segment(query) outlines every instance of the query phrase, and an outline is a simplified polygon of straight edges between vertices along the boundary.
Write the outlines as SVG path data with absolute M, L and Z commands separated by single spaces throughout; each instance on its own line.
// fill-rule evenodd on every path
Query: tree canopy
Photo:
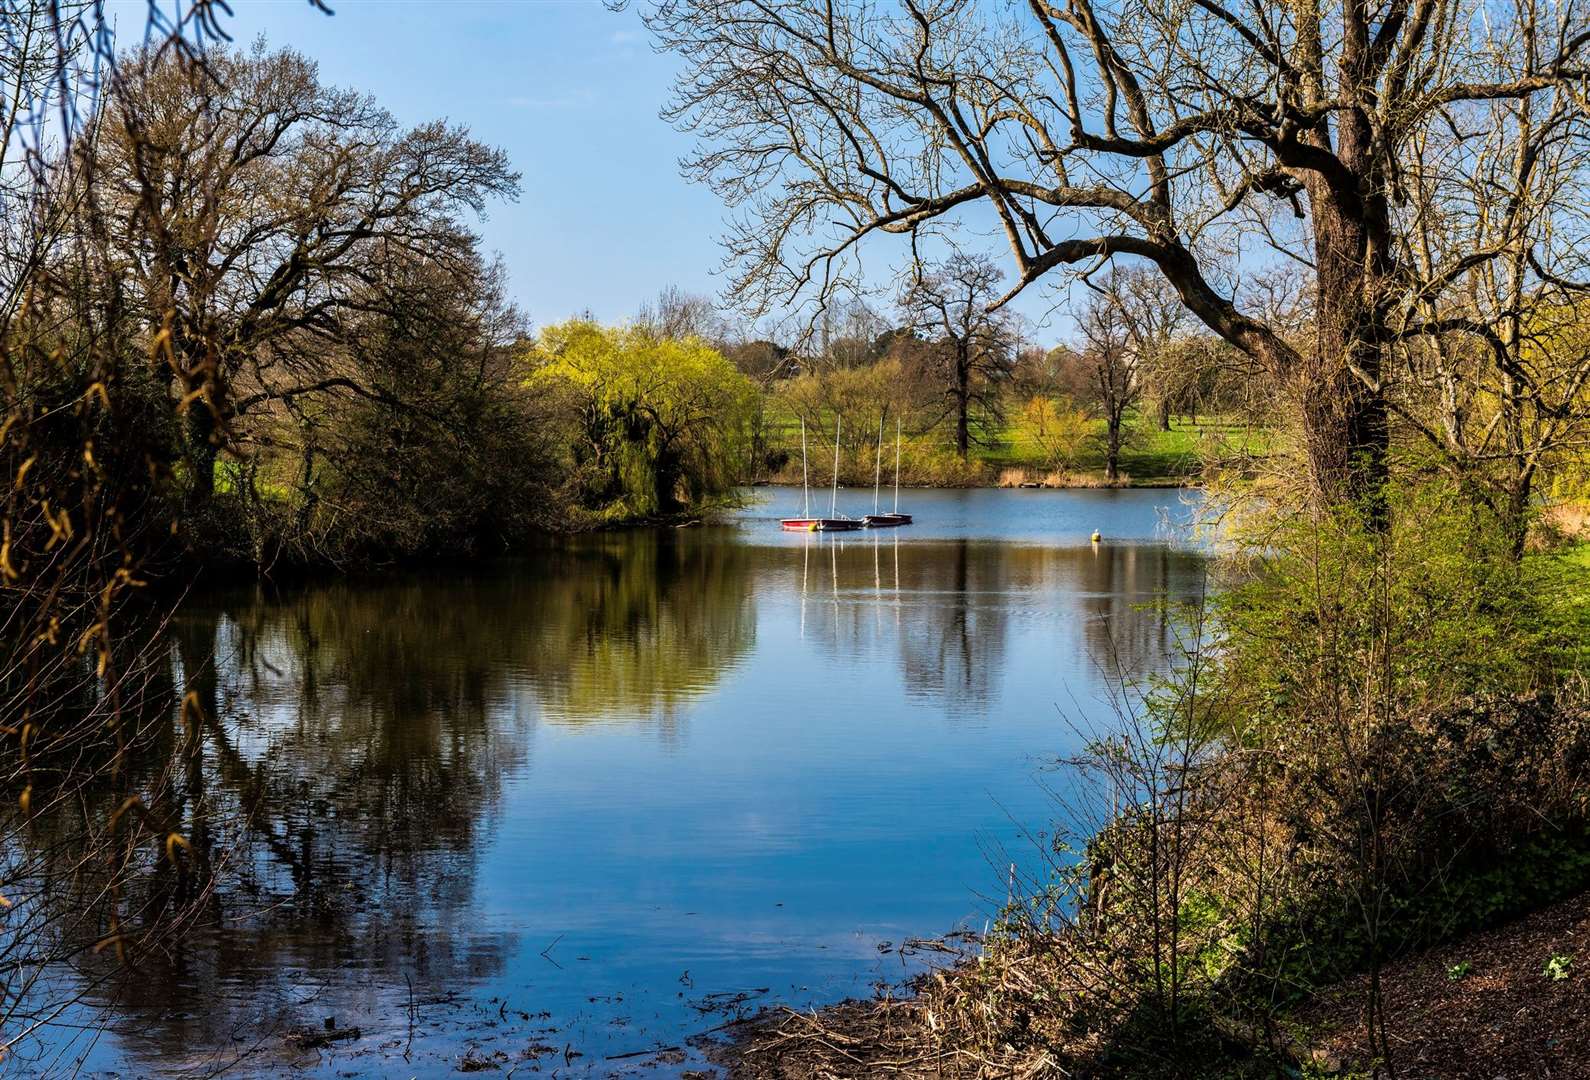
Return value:
M 739 479 L 749 450 L 757 402 L 756 388 L 726 357 L 697 337 L 678 339 L 656 336 L 639 327 L 609 328 L 586 320 L 573 320 L 543 329 L 529 352 L 529 387 L 556 395 L 575 432 L 569 448 L 581 501 L 589 510 L 636 515 L 668 514 L 725 495 Z

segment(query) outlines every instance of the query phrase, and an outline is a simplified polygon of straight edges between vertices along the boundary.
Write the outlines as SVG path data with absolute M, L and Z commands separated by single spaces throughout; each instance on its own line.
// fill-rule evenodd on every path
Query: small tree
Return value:
M 974 427 L 986 431 L 1003 423 L 1002 390 L 1014 367 L 1014 335 L 1012 317 L 996 309 L 1003 272 L 987 257 L 957 254 L 910 281 L 900 303 L 915 328 L 927 335 L 935 348 L 926 353 L 955 421 L 954 447 L 963 461 L 967 458 Z
M 1020 414 L 1020 428 L 1022 433 L 1042 454 L 1047 464 L 1054 469 L 1063 470 L 1073 464 L 1089 437 L 1090 425 L 1086 413 L 1075 406 L 1069 397 L 1033 396 L 1022 406 Z
M 1173 333 L 1183 317 L 1178 300 L 1163 280 L 1146 270 L 1113 268 L 1098 283 L 1088 281 L 1094 292 L 1079 321 L 1084 345 L 1080 365 L 1090 398 L 1105 422 L 1105 473 L 1109 480 L 1118 480 L 1120 453 L 1125 440 L 1127 415 L 1135 409 L 1148 387 L 1148 373 L 1156 357 L 1167 352 Z

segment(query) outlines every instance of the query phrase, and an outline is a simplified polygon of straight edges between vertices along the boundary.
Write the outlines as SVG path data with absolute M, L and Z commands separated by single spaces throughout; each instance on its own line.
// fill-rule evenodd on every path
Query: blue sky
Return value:
M 328 0 L 335 13 L 328 18 L 304 0 L 231 0 L 235 14 L 227 25 L 242 44 L 263 33 L 271 45 L 288 44 L 318 60 L 325 81 L 369 92 L 404 123 L 416 123 L 440 117 L 467 124 L 479 139 L 505 149 L 523 178 L 519 201 L 494 205 L 479 231 L 508 266 L 514 298 L 539 326 L 588 310 L 605 321 L 627 318 L 666 284 L 715 295 L 724 209 L 710 190 L 683 180 L 676 165 L 694 141 L 659 118 L 678 60 L 655 52 L 634 11 L 614 12 L 595 0 Z M 142 32 L 144 0 L 114 0 L 106 6 L 124 39 Z M 1036 316 L 1045 306 L 1035 290 L 1017 306 Z M 159 0 L 168 12 L 175 0 Z

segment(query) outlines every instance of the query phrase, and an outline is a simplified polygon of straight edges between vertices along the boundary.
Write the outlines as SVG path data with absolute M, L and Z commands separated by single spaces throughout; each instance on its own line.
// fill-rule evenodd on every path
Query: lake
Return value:
M 310 1076 L 449 1076 L 465 1058 L 519 1073 L 676 1075 L 701 1063 L 687 1039 L 763 1003 L 809 1006 L 874 992 L 940 955 L 900 946 L 963 928 L 980 932 L 1004 899 L 1008 864 L 1028 859 L 1056 812 L 1054 758 L 1076 747 L 1075 722 L 1108 723 L 1108 672 L 1161 670 L 1174 630 L 1163 600 L 1187 600 L 1203 588 L 1205 559 L 1181 526 L 1191 513 L 1180 491 L 904 491 L 900 505 L 919 521 L 911 528 L 828 535 L 782 533 L 775 519 L 800 510 L 800 490 L 762 489 L 726 524 L 582 536 L 491 567 L 193 596 L 173 627 L 172 665 L 221 724 L 205 747 L 203 784 L 217 849 L 237 852 L 212 911 L 225 933 L 196 932 L 183 948 L 88 999 L 115 1002 L 109 1034 L 53 1037 L 20 1068 L 44 1071 L 85 1059 L 90 1075 L 267 1074 L 289 1063 Z M 326 1028 L 360 1033 L 307 1049 L 283 1035 Z M 871 493 L 842 491 L 840 511 L 870 512 Z M 663 1045 L 684 1052 L 627 1057 Z

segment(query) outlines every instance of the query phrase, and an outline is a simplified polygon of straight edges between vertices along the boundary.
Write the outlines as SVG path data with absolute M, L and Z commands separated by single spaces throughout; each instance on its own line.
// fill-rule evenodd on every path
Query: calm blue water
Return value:
M 175 633 L 173 668 L 225 722 L 206 748 L 207 803 L 240 882 L 216 903 L 225 933 L 198 933 L 166 964 L 141 970 L 115 1007 L 115 1032 L 94 1045 L 60 1036 L 31 1067 L 87 1056 L 91 1069 L 133 1076 L 228 1065 L 240 1076 L 296 1067 L 313 1076 L 448 1076 L 466 1054 L 568 1075 L 675 1074 L 692 1062 L 610 1056 L 682 1041 L 733 1016 L 721 1002 L 819 1004 L 898 981 L 911 967 L 893 947 L 909 938 L 983 926 L 1005 894 L 1006 864 L 1025 859 L 1057 810 L 1047 786 L 1066 782 L 1044 766 L 1076 745 L 1070 719 L 1106 723 L 1104 667 L 1157 670 L 1173 632 L 1156 598 L 1186 598 L 1202 587 L 1203 557 L 1175 526 L 1189 516 L 1179 491 L 904 491 L 915 527 L 827 537 L 780 532 L 775 519 L 799 509 L 800 490 L 766 489 L 728 525 L 586 537 L 486 570 L 196 598 Z M 361 1034 L 326 1048 L 295 1050 L 288 1029 L 322 1029 L 328 1018 Z M 871 492 L 840 491 L 840 511 L 870 512 Z

